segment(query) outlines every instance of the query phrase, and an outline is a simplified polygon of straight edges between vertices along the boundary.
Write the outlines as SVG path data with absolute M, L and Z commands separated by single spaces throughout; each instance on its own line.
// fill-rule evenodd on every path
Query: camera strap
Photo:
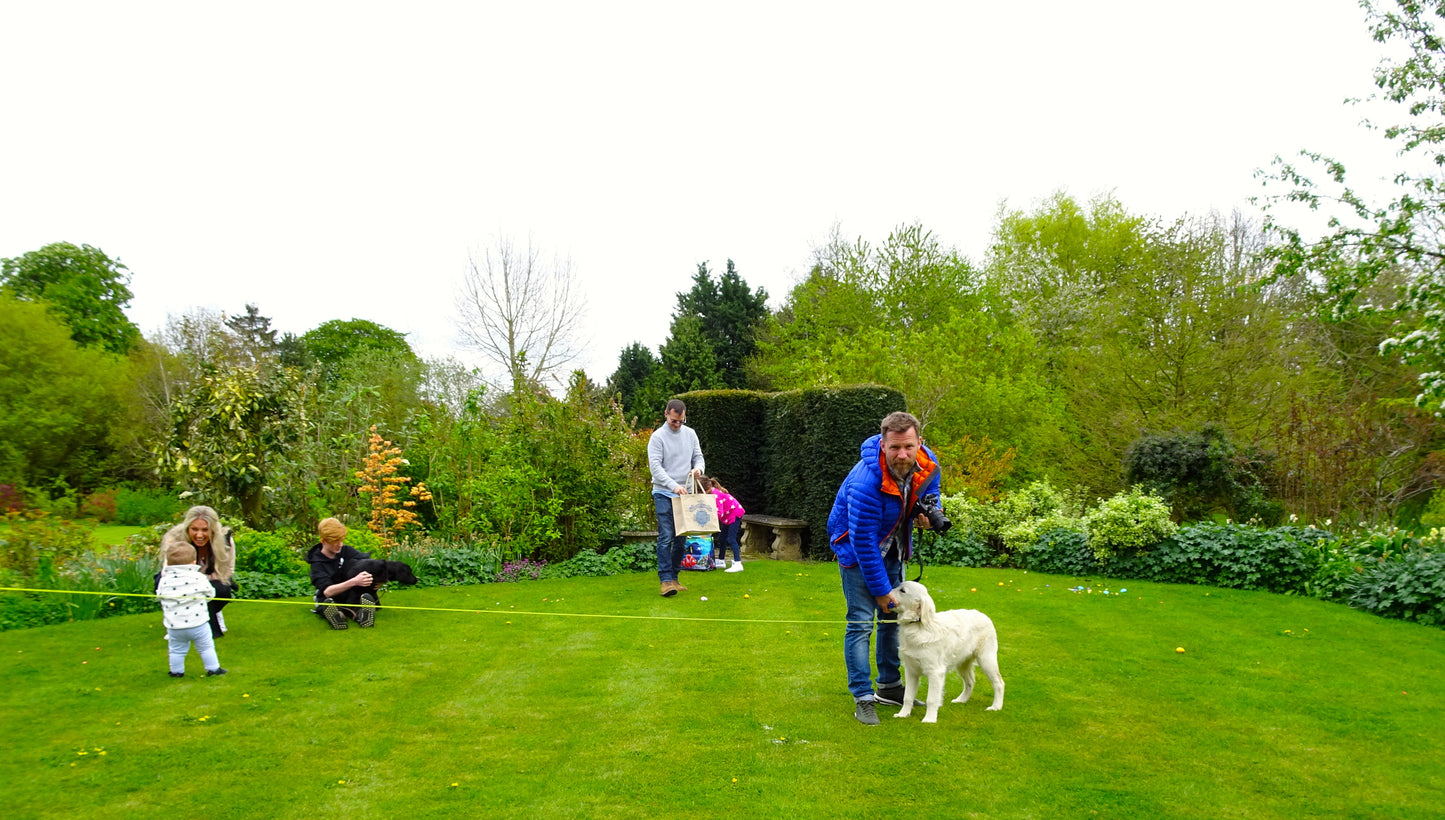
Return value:
M 915 534 L 913 556 L 918 561 L 918 576 L 912 580 L 915 582 L 919 582 L 923 576 L 923 569 L 924 563 L 922 557 L 921 552 L 918 548 L 921 543 L 923 529 L 915 524 Z

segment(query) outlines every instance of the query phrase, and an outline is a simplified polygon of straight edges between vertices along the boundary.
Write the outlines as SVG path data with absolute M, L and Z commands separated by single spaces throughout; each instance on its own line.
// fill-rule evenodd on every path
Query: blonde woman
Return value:
M 215 597 L 208 603 L 209 623 L 213 637 L 218 638 L 225 634 L 227 628 L 220 611 L 229 603 L 238 587 L 234 584 L 235 550 L 231 529 L 221 527 L 216 511 L 208 506 L 194 506 L 187 511 L 180 524 L 173 527 L 163 535 L 159 551 L 161 566 L 166 566 L 168 555 L 172 549 L 184 544 L 195 549 L 196 563 L 215 591 Z

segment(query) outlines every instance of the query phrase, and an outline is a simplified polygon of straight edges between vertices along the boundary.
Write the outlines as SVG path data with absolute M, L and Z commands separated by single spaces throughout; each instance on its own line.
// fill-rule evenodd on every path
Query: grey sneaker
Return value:
M 877 715 L 875 705 L 873 701 L 858 701 L 856 705 L 854 717 L 861 723 L 865 725 L 879 725 L 880 721 Z
M 359 627 L 364 628 L 368 628 L 374 625 L 376 614 L 377 599 L 370 593 L 363 593 L 360 597 L 360 602 L 363 606 L 356 609 L 354 617 Z
M 228 673 L 227 669 L 217 667 L 219 668 L 212 670 L 206 670 L 206 675 L 207 677 L 224 675 Z
M 326 603 L 321 609 L 321 615 L 330 625 L 334 630 L 344 630 L 348 628 L 345 615 L 339 608 L 335 606 L 331 599 L 327 599 Z
M 903 685 L 899 684 L 891 687 L 880 687 L 876 689 L 875 697 L 878 702 L 894 706 L 902 706 L 905 689 Z M 916 698 L 914 698 L 914 706 L 927 706 L 924 702 Z

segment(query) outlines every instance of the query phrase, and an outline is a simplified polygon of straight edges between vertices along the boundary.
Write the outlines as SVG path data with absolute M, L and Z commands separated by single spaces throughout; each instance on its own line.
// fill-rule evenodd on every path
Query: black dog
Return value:
M 343 565 L 340 577 L 335 580 L 340 581 L 348 580 L 363 572 L 371 573 L 373 587 L 378 587 L 387 582 L 395 582 L 405 585 L 414 585 L 419 582 L 409 565 L 403 562 L 367 558 L 347 562 Z

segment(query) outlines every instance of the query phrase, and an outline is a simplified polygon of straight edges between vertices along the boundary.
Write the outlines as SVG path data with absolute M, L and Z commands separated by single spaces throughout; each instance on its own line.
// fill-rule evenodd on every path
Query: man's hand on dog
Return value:
M 362 586 L 369 587 L 373 585 L 373 576 L 368 572 L 362 572 L 351 578 L 351 587 Z

